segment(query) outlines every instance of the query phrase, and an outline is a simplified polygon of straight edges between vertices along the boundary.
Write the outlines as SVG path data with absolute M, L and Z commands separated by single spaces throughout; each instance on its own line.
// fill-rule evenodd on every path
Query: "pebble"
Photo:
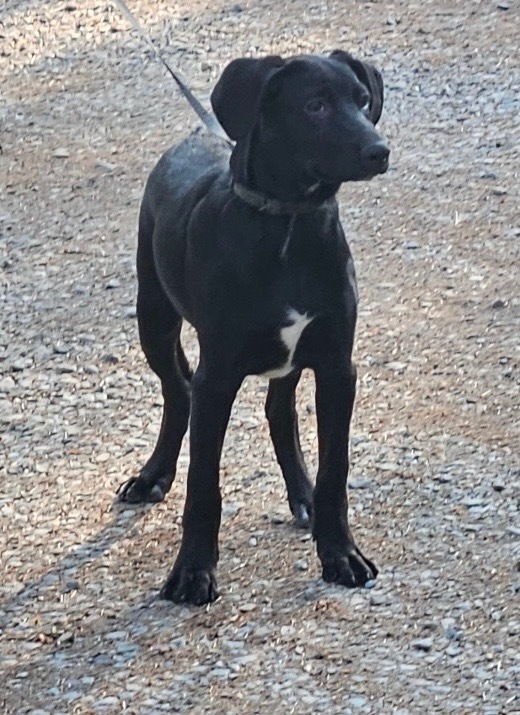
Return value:
M 429 638 L 425 638 L 421 639 L 417 639 L 411 642 L 414 649 L 419 651 L 428 652 L 432 649 L 433 645 L 433 639 Z
M 114 696 L 109 696 L 96 700 L 93 704 L 94 708 L 105 708 L 115 706 L 119 706 L 120 702 L 119 698 Z
M 76 367 L 74 364 L 70 363 L 59 363 L 56 367 L 56 371 L 59 373 L 64 374 L 68 374 L 76 372 Z
M 349 488 L 354 489 L 369 489 L 372 485 L 372 481 L 365 477 L 350 477 L 348 480 L 348 484 Z
M 59 636 L 61 637 L 59 637 L 56 641 L 57 645 L 71 645 L 74 641 L 75 637 L 74 633 L 68 631 Z
M 13 371 L 18 372 L 20 372 L 24 370 L 27 366 L 27 361 L 24 359 L 18 359 L 13 362 L 11 367 Z
M 250 603 L 244 603 L 239 605 L 239 610 L 242 612 L 249 612 L 254 610 L 257 608 L 257 604 L 252 602 L 248 602 Z
M 386 362 L 386 367 L 389 369 L 396 371 L 402 371 L 406 369 L 407 368 L 407 364 L 402 362 L 396 361 Z
M 349 697 L 349 702 L 351 706 L 357 709 L 360 708 L 364 707 L 367 703 L 368 702 L 366 697 L 365 696 L 357 695 L 353 695 Z
M 114 630 L 116 631 L 112 631 L 105 634 L 105 638 L 109 640 L 120 641 L 118 640 L 123 640 L 128 636 L 128 632 L 124 630 Z
M 9 393 L 16 386 L 16 382 L 13 378 L 9 376 L 5 376 L 4 378 L 0 379 L 0 392 Z
M 56 343 L 53 345 L 53 349 L 54 353 L 59 354 L 65 354 L 69 352 L 70 352 L 70 347 L 67 345 L 63 343 Z
M 380 606 L 384 605 L 388 602 L 388 598 L 386 594 L 376 593 L 371 593 L 369 601 L 370 605 L 375 606 Z

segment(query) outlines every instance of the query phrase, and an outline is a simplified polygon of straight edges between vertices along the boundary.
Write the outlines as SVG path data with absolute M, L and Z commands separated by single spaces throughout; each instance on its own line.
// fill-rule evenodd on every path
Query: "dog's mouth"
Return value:
M 384 174 L 388 171 L 389 165 L 389 159 L 386 157 L 376 165 L 372 162 L 370 166 L 357 165 L 344 172 L 339 172 L 334 176 L 320 169 L 315 166 L 309 165 L 307 169 L 307 173 L 311 182 L 315 184 L 326 185 L 335 185 L 346 182 L 369 181 L 379 175 Z
M 368 171 L 364 174 L 360 175 L 355 178 L 350 180 L 357 181 L 369 181 L 379 175 L 384 174 L 389 170 L 389 162 L 387 158 L 382 165 L 375 170 Z

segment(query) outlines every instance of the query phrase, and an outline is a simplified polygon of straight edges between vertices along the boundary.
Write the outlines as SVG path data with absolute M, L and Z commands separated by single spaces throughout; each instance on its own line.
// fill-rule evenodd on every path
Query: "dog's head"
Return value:
M 285 60 L 277 56 L 270 56 L 260 59 L 243 58 L 232 61 L 225 69 L 212 94 L 211 101 L 216 115 L 227 134 L 239 147 L 241 143 L 259 142 L 275 151 L 277 144 L 285 155 L 289 152 L 292 160 L 310 181 L 337 184 L 347 181 L 368 179 L 387 170 L 389 150 L 374 128 L 381 115 L 383 104 L 383 80 L 377 69 L 338 49 L 327 57 L 313 56 L 299 56 Z

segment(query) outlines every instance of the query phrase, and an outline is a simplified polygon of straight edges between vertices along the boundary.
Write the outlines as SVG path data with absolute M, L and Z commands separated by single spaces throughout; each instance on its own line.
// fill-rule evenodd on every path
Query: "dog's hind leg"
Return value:
M 300 445 L 295 400 L 295 391 L 302 372 L 296 371 L 283 378 L 275 379 L 270 381 L 265 408 L 276 456 L 281 468 L 287 489 L 289 505 L 298 526 L 304 528 L 309 526 L 312 514 L 313 488 L 307 473 Z
M 160 379 L 164 403 L 160 432 L 154 451 L 137 478 L 133 478 L 121 486 L 119 492 L 119 500 L 136 503 L 162 501 L 170 489 L 175 475 L 176 465 L 182 441 L 187 429 L 190 410 L 190 389 L 191 371 L 180 342 L 182 318 L 175 310 L 161 287 L 154 268 L 145 251 L 141 250 L 138 257 L 139 286 L 137 304 L 137 313 L 141 345 L 150 366 Z

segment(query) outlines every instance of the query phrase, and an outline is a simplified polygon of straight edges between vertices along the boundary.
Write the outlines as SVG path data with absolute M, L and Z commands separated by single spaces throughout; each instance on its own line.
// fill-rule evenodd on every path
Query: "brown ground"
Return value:
M 146 175 L 162 151 L 189 131 L 194 119 L 166 75 L 110 4 L 89 0 L 5 0 L 0 13 L 1 111 L 0 283 L 2 299 L 0 350 L 1 494 L 0 705 L 4 713 L 209 713 L 216 714 L 417 713 L 520 713 L 519 385 L 518 378 L 519 294 L 519 12 L 516 4 L 484 0 L 253 2 L 130 0 L 131 7 L 204 99 L 226 61 L 243 54 L 308 52 L 343 47 L 371 60 L 383 69 L 388 94 L 382 129 L 393 147 L 391 172 L 369 184 L 344 187 L 341 193 L 343 217 L 357 266 L 361 296 L 357 351 L 360 385 L 353 435 L 352 508 L 358 541 L 382 569 L 375 589 L 351 592 L 322 584 L 312 542 L 292 526 L 263 416 L 264 383 L 250 378 L 240 394 L 228 432 L 222 466 L 225 504 L 219 573 L 222 598 L 208 609 L 179 608 L 156 600 L 157 590 L 173 560 L 179 542 L 186 464 L 184 450 L 178 480 L 166 503 L 152 508 L 112 509 L 113 492 L 121 481 L 136 473 L 153 446 L 160 415 L 158 384 L 142 359 L 136 336 L 134 255 L 136 214 Z M 301 430 L 309 466 L 317 467 L 312 378 L 307 375 L 300 391 Z M 188 353 L 195 358 L 194 336 L 187 332 Z

